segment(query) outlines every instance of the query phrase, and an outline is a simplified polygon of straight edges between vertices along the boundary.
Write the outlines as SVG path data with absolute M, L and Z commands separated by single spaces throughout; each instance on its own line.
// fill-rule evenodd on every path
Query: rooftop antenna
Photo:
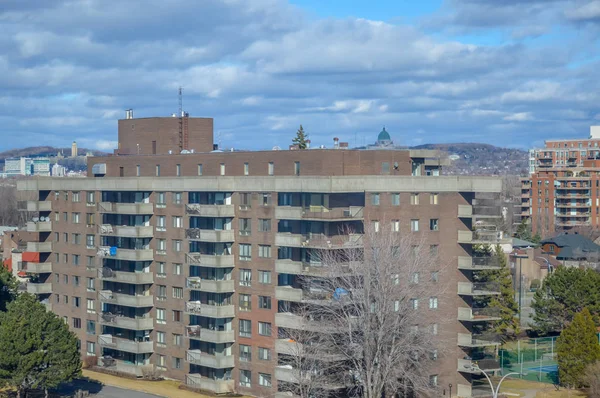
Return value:
M 188 114 L 184 112 L 183 107 L 183 88 L 180 86 L 178 90 L 179 110 L 179 151 L 187 150 L 189 145 L 188 128 Z
M 221 146 L 221 131 L 219 131 L 218 134 L 218 145 L 219 149 L 223 148 Z

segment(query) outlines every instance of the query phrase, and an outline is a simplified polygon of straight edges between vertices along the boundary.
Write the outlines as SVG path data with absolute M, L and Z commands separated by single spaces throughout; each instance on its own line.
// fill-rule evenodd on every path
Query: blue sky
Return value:
M 117 142 L 116 120 L 124 117 L 124 109 L 133 108 L 137 117 L 167 116 L 177 111 L 177 87 L 184 86 L 184 108 L 193 116 L 214 117 L 216 137 L 224 147 L 255 149 L 286 147 L 301 123 L 315 145 L 331 145 L 333 137 L 359 144 L 373 142 L 384 124 L 396 142 L 403 145 L 446 142 L 479 142 L 522 148 L 540 145 L 547 138 L 586 137 L 590 125 L 600 124 L 600 70 L 599 66 L 600 0 L 427 0 L 423 1 L 301 0 L 170 0 L 3 0 L 0 12 L 0 150 L 35 145 L 69 146 L 74 139 L 83 147 L 112 151 Z

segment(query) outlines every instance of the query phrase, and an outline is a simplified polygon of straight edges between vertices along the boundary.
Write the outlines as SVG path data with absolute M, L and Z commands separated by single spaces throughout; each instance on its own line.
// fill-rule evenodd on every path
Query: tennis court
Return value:
M 530 371 L 540 372 L 546 373 L 557 372 L 558 370 L 558 365 L 544 365 L 546 366 L 528 367 L 527 370 Z

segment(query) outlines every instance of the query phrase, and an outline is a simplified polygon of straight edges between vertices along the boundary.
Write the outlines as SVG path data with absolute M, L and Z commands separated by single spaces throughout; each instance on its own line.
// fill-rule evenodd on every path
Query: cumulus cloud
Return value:
M 599 16 L 598 0 L 447 0 L 441 11 L 416 24 L 400 24 L 357 18 L 308 18 L 302 9 L 282 0 L 170 0 L 81 0 L 4 0 L 0 9 L 0 129 L 2 149 L 21 146 L 30 141 L 68 146 L 73 139 L 96 149 L 111 150 L 116 146 L 116 119 L 124 116 L 124 109 L 134 108 L 136 117 L 165 116 L 178 111 L 177 89 L 184 86 L 184 108 L 193 116 L 215 117 L 215 136 L 224 147 L 257 148 L 286 147 L 299 124 L 303 124 L 315 145 L 330 145 L 333 136 L 357 145 L 372 142 L 384 124 L 398 143 L 411 143 L 417 130 L 422 141 L 484 140 L 496 144 L 506 144 L 507 133 L 514 137 L 514 145 L 526 146 L 528 140 L 584 134 L 597 113 L 600 65 L 587 58 L 596 45 L 569 33 L 571 29 L 595 34 L 590 22 Z M 557 29 L 564 33 L 559 44 L 543 39 Z M 472 33 L 496 38 L 484 45 Z

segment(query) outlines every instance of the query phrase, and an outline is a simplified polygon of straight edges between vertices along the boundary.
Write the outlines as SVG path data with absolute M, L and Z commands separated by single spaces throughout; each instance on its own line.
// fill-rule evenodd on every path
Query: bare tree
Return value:
M 593 398 L 600 398 L 600 362 L 596 362 L 588 366 L 585 371 L 584 378 L 584 382 L 588 388 L 587 393 L 588 391 L 588 397 Z
M 345 388 L 345 396 L 358 396 L 372 398 L 400 396 L 405 397 L 415 393 L 432 391 L 429 378 L 432 360 L 436 358 L 442 346 L 440 337 L 431 332 L 444 316 L 433 319 L 436 311 L 426 311 L 425 307 L 437 308 L 437 298 L 444 294 L 443 277 L 444 268 L 440 264 L 436 246 L 431 246 L 422 238 L 396 233 L 388 223 L 378 233 L 371 227 L 365 231 L 361 247 L 321 251 L 320 259 L 324 269 L 319 277 L 303 277 L 301 283 L 303 287 L 302 316 L 309 319 L 308 324 L 315 332 L 306 331 L 311 346 L 302 356 L 305 362 L 296 363 L 300 374 L 317 365 L 306 358 L 308 354 L 318 357 L 318 366 L 326 371 L 319 373 L 318 388 L 337 385 Z M 335 396 L 332 392 L 316 396 Z

